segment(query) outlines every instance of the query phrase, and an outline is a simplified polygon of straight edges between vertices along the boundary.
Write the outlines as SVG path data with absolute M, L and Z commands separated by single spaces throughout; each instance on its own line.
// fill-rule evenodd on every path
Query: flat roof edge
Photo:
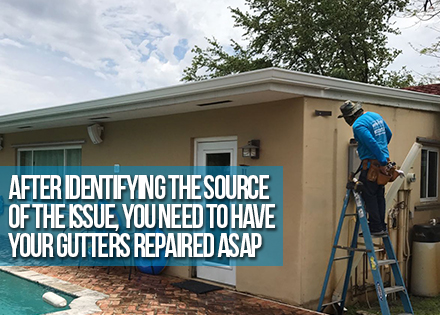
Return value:
M 68 115 L 83 113 L 98 114 L 133 104 L 145 103 L 144 108 L 149 108 L 148 104 L 162 100 L 171 100 L 178 104 L 190 96 L 212 93 L 213 97 L 216 91 L 241 88 L 261 84 L 263 90 L 270 89 L 264 83 L 294 87 L 296 95 L 301 88 L 304 96 L 316 97 L 341 100 L 350 99 L 357 101 L 363 101 L 374 102 L 380 105 L 399 107 L 440 112 L 440 96 L 412 91 L 379 86 L 364 83 L 276 68 L 268 68 L 202 81 L 186 83 L 168 87 L 130 94 L 95 100 L 16 113 L 0 116 L 0 123 L 17 123 L 29 120 L 62 119 Z M 285 92 L 289 93 L 288 87 Z

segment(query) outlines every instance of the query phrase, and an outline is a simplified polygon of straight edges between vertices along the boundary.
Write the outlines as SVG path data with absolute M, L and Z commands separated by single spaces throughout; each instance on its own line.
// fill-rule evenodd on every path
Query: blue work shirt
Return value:
M 354 136 L 358 143 L 358 153 L 361 160 L 368 159 L 377 159 L 380 163 L 383 166 L 387 164 L 387 158 L 389 158 L 388 144 L 392 138 L 392 133 L 387 124 L 379 114 L 372 112 L 366 112 L 358 118 L 357 118 L 353 125 L 353 130 Z

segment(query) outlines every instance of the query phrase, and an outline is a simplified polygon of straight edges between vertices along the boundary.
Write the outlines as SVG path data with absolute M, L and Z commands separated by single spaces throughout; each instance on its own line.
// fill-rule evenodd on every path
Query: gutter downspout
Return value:
M 415 142 L 409 152 L 407 156 L 402 164 L 401 169 L 406 175 L 414 163 L 414 162 L 417 157 L 420 153 L 423 146 L 422 144 Z M 398 191 L 406 178 L 398 177 L 392 184 L 389 189 L 385 197 L 386 201 L 386 209 L 390 209 L 394 203 L 397 195 Z

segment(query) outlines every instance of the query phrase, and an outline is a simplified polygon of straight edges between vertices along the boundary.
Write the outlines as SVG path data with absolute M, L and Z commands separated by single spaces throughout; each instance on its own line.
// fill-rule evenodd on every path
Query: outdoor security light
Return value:
M 259 159 L 260 140 L 252 140 L 247 142 L 249 143 L 241 148 L 242 150 L 242 156 L 245 157 L 249 157 L 253 159 Z
M 99 124 L 96 123 L 87 127 L 88 133 L 91 140 L 94 145 L 99 144 L 102 142 L 103 142 L 102 136 L 102 132 L 104 129 L 104 127 Z

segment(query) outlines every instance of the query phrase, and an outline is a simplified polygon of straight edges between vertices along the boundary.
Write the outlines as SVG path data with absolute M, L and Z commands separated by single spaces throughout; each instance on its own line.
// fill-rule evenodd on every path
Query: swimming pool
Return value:
M 49 313 L 69 309 L 69 306 L 62 308 L 56 308 L 43 301 L 42 296 L 45 292 L 54 292 L 67 300 L 67 306 L 76 297 L 59 292 L 55 290 L 39 284 L 17 277 L 6 272 L 0 271 L 0 315 L 36 315 Z

